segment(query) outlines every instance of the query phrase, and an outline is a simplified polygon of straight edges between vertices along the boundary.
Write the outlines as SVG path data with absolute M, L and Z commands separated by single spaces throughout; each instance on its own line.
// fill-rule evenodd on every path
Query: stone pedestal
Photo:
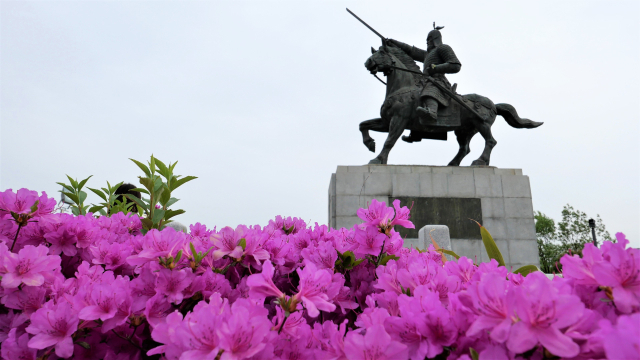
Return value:
M 423 247 L 429 244 L 420 244 L 418 232 L 424 225 L 445 225 L 449 228 L 452 251 L 482 263 L 489 260 L 482 242 L 478 226 L 469 219 L 474 219 L 484 225 L 494 238 L 507 264 L 515 269 L 522 265 L 539 264 L 529 177 L 523 175 L 521 169 L 501 169 L 493 167 L 450 167 L 407 165 L 366 165 L 362 166 L 338 166 L 336 173 L 331 176 L 328 211 L 329 225 L 333 228 L 350 227 L 361 222 L 356 213 L 357 209 L 367 206 L 373 198 L 390 204 L 398 198 L 403 206 L 413 207 L 411 213 L 416 229 L 397 229 L 405 238 L 405 246 Z

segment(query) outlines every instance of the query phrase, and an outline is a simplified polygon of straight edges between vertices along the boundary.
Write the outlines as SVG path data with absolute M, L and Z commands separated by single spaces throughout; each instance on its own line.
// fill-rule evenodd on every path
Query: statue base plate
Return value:
M 529 177 L 524 175 L 520 169 L 503 169 L 487 166 L 458 167 L 407 165 L 366 165 L 362 166 L 338 166 L 336 173 L 332 174 L 328 197 L 328 214 L 330 228 L 351 228 L 354 224 L 363 222 L 356 215 L 357 210 L 368 205 L 373 198 L 385 202 L 390 206 L 395 199 L 400 200 L 402 206 L 412 207 L 411 214 L 415 229 L 396 228 L 405 238 L 405 246 L 424 249 L 431 243 L 420 239 L 418 232 L 424 225 L 445 225 L 449 227 L 452 250 L 461 256 L 465 256 L 477 262 L 487 262 L 489 259 L 482 242 L 478 226 L 471 219 L 477 220 L 491 233 L 499 248 L 508 267 L 515 269 L 524 265 L 539 263 Z

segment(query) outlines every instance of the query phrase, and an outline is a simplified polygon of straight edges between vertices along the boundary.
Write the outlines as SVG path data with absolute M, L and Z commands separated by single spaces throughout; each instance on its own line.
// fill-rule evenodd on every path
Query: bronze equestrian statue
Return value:
M 382 36 L 347 9 L 352 15 L 383 39 L 383 44 L 377 51 L 372 48 L 372 54 L 365 63 L 365 67 L 374 75 L 381 71 L 387 78 L 385 99 L 382 105 L 379 118 L 360 122 L 360 128 L 365 146 L 371 151 L 375 153 L 375 140 L 369 136 L 369 130 L 389 133 L 382 150 L 369 164 L 387 164 L 389 152 L 406 128 L 411 131 L 409 136 L 402 136 L 403 140 L 410 143 L 427 139 L 446 140 L 448 131 L 454 131 L 460 147 L 456 156 L 449 162 L 448 166 L 459 166 L 463 158 L 470 152 L 469 145 L 472 137 L 479 132 L 485 140 L 485 148 L 480 157 L 472 162 L 472 165 L 489 165 L 491 150 L 497 143 L 490 131 L 497 115 L 501 116 L 514 128 L 536 128 L 544 123 L 519 117 L 514 107 L 508 104 L 494 104 L 489 98 L 475 94 L 460 95 L 455 92 L 457 84 L 450 85 L 444 74 L 449 73 L 456 73 L 461 69 L 461 64 L 451 47 L 442 43 L 441 27 L 435 27 L 427 36 L 427 51 Z M 414 61 L 419 61 L 425 64 L 422 72 Z

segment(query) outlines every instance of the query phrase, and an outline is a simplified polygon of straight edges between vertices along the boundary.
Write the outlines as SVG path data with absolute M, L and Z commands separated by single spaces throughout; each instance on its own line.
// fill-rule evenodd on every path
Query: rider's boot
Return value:
M 431 98 L 426 98 L 422 106 L 418 107 L 416 110 L 421 113 L 419 117 L 419 120 L 422 125 L 437 125 L 437 119 L 438 103 L 435 99 Z

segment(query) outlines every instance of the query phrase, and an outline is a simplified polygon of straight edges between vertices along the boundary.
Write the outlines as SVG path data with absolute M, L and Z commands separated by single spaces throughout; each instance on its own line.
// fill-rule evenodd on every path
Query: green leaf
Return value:
M 153 222 L 148 218 L 142 218 L 140 220 L 146 230 L 149 230 L 153 228 Z
M 74 189 L 77 189 L 78 187 L 78 183 L 68 175 L 66 175 L 70 182 L 70 183 Z
M 76 344 L 81 346 L 86 349 L 90 349 L 91 347 L 89 343 L 82 341 L 81 342 L 77 342 Z
M 470 355 L 473 360 L 479 360 L 479 354 L 475 349 L 471 348 L 469 348 L 470 352 Z
M 153 188 L 154 188 L 152 180 L 149 178 L 147 178 L 139 177 L 139 181 L 149 192 L 153 192 Z
M 87 193 L 83 191 L 79 191 L 79 201 L 80 199 L 79 203 L 82 205 L 86 199 L 87 197 Z
M 169 169 L 172 173 L 174 169 L 178 162 L 177 160 L 175 163 L 169 165 Z
M 181 209 L 176 210 L 172 210 L 168 209 L 166 211 L 165 220 L 168 220 L 175 216 L 180 215 L 178 214 L 183 214 L 185 211 Z
M 36 200 L 34 204 L 31 206 L 30 211 L 32 213 L 36 212 L 38 209 L 39 200 Z
M 166 178 L 170 176 L 169 173 L 167 166 L 161 161 L 160 160 L 156 158 L 155 161 L 156 164 L 159 170 L 159 173 L 165 177 Z
M 245 238 L 241 238 L 238 243 L 238 247 L 239 245 L 244 251 L 246 248 L 246 240 Z
M 101 215 L 106 216 L 108 215 L 105 211 L 104 209 L 100 209 L 99 212 Z
M 129 194 L 124 194 L 125 197 L 130 200 L 134 202 L 138 205 L 138 207 L 146 211 L 148 211 L 148 206 L 140 199 L 133 195 Z
M 512 272 L 516 274 L 521 274 L 522 276 L 526 276 L 531 273 L 533 272 L 540 271 L 540 270 L 537 266 L 533 265 L 527 265 L 523 266 Z
M 77 206 L 72 206 L 71 209 L 73 215 L 78 216 L 79 214 L 79 210 Z
M 140 188 L 135 188 L 130 190 L 131 191 L 138 191 L 145 194 L 149 195 L 149 193 L 146 189 Z
M 155 180 L 153 188 L 153 192 L 158 192 L 162 187 L 163 183 L 160 177 L 157 177 Z
M 88 187 L 88 189 L 103 199 L 103 200 L 108 201 L 106 196 L 101 190 L 95 189 Z
M 179 250 L 179 251 L 176 256 L 175 259 L 175 263 L 178 263 L 180 260 L 182 256 L 183 252 L 183 250 Z
M 383 256 L 381 261 L 380 261 L 379 265 L 385 265 L 387 264 L 389 260 L 395 260 L 399 259 L 399 257 L 392 255 L 387 255 Z
M 164 205 L 168 208 L 169 207 L 178 201 L 179 201 L 179 199 L 171 197 L 167 203 Z
M 186 176 L 186 177 L 175 180 L 177 181 L 172 181 L 171 184 L 171 189 L 169 190 L 173 191 L 180 186 L 187 182 L 198 178 L 194 176 Z
M 78 186 L 78 190 L 82 189 L 86 183 L 93 175 L 92 175 L 87 178 L 81 181 Z
M 155 159 L 153 155 L 152 154 L 150 159 L 149 166 L 152 174 L 156 173 L 155 172 Z
M 171 197 L 171 194 L 167 187 L 166 188 L 166 184 L 163 189 L 163 191 L 160 197 L 160 202 L 164 207 L 167 204 Z
M 477 223 L 480 228 L 482 238 L 485 248 L 490 259 L 494 259 L 498 262 L 499 266 L 505 266 L 505 263 L 501 253 L 498 248 L 494 240 L 488 230 L 475 220 L 471 220 Z
M 146 165 L 136 160 L 130 158 L 131 162 L 132 161 L 144 172 L 147 177 L 151 177 L 151 173 Z
M 105 207 L 101 205 L 96 205 L 89 208 L 88 212 L 95 213 Z
M 192 242 L 189 243 L 189 244 L 191 252 L 194 258 L 194 261 L 197 256 L 197 251 L 196 251 L 194 246 Z
M 62 192 L 62 193 L 73 201 L 77 204 L 79 204 L 80 200 L 79 202 L 78 196 L 70 192 Z
M 164 217 L 165 211 L 161 209 L 155 209 L 153 215 L 152 221 L 154 225 L 159 224 L 160 222 Z
M 355 267 L 364 261 L 366 259 L 358 259 L 360 260 L 356 260 L 354 263 L 354 264 L 352 268 Z
M 60 185 L 65 189 L 68 191 L 73 192 L 75 191 L 72 187 L 66 184 L 59 182 L 55 182 Z
M 454 252 L 450 250 L 443 249 L 439 249 L 436 251 L 443 253 L 447 255 L 453 256 L 454 258 L 459 259 L 460 257 L 459 255 Z

